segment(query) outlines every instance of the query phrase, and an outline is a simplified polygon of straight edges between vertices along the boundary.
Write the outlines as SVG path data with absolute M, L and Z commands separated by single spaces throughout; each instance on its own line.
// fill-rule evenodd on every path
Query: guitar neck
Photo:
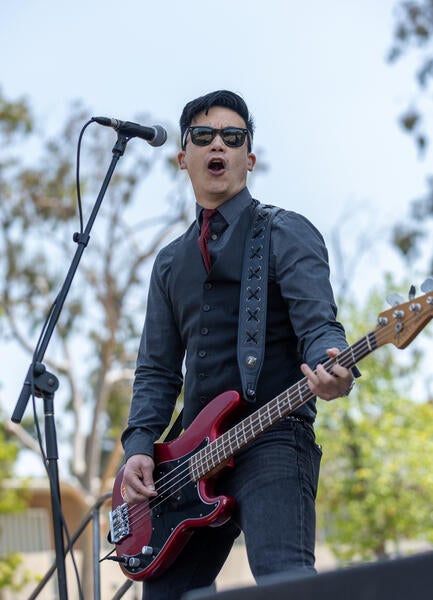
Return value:
M 250 443 L 266 430 L 300 407 L 314 397 L 309 387 L 307 379 L 305 377 L 296 383 L 227 431 L 193 456 L 190 460 L 190 471 L 194 480 L 200 479 L 207 475 L 231 458 L 241 449 Z M 333 366 L 338 363 L 346 368 L 351 368 L 359 361 L 377 348 L 375 332 L 371 332 L 344 350 L 336 357 L 328 360 L 322 365 L 329 373 Z

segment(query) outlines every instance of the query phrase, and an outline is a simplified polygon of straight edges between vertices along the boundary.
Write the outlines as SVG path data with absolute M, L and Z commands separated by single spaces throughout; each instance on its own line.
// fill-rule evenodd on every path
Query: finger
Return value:
M 352 378 L 352 372 L 338 363 L 336 363 L 332 368 L 331 373 L 336 377 L 349 380 L 348 379 Z
M 139 502 L 143 500 L 157 495 L 155 489 L 155 485 L 153 479 L 154 462 L 151 457 L 144 455 L 133 455 L 127 462 L 125 466 L 123 481 L 128 502 Z
M 152 490 L 140 483 L 140 486 L 132 485 L 125 483 L 124 488 L 123 499 L 129 504 L 135 504 L 151 498 L 152 497 L 156 496 L 155 490 Z
M 155 486 L 151 472 L 145 472 L 143 475 L 137 476 L 128 482 L 132 490 L 137 494 L 145 495 L 147 497 L 156 495 Z
M 340 392 L 339 388 L 341 384 L 338 382 L 338 378 L 334 375 L 326 370 L 323 366 L 324 365 L 318 364 L 314 373 L 307 365 L 302 365 L 301 368 L 308 381 L 308 384 L 312 393 L 324 400 L 330 400 L 339 396 Z
M 340 352 L 338 348 L 334 347 L 327 349 L 326 352 L 327 355 L 332 358 L 336 357 Z
M 139 479 L 132 482 L 131 481 L 127 487 L 131 489 L 132 492 L 139 495 L 143 495 L 147 496 L 152 493 L 153 495 L 155 492 L 155 487 L 153 484 L 149 485 L 145 484 L 144 482 Z
M 328 384 L 334 381 L 335 380 L 335 376 L 332 370 L 330 373 L 322 364 L 318 364 L 316 368 L 316 375 L 320 383 Z
M 331 371 L 334 376 L 338 379 L 338 396 L 346 396 L 350 391 L 353 387 L 354 383 L 354 377 L 352 371 L 342 366 L 337 360 L 333 366 Z M 327 354 L 332 358 L 336 358 L 340 353 L 339 349 L 334 347 L 327 350 Z
M 314 371 L 306 364 L 302 364 L 301 369 L 307 380 L 308 385 L 311 391 L 315 395 L 319 395 L 321 384 L 321 380 L 320 373 L 318 368 Z
M 153 477 L 154 464 L 152 460 L 152 466 L 147 466 L 142 469 L 140 480 L 141 485 L 145 487 L 150 492 L 154 495 L 155 491 L 155 486 Z
M 339 376 L 344 377 L 348 376 L 348 377 L 352 376 L 352 373 L 350 369 L 347 369 L 340 364 L 337 359 L 333 368 L 333 372 L 335 372 L 335 374 Z M 338 348 L 334 347 L 332 348 L 331 348 L 326 351 L 327 355 L 331 358 L 335 358 L 340 354 L 340 350 Z
M 156 495 L 155 486 L 152 478 L 148 478 L 150 479 L 144 480 L 143 479 L 142 484 L 147 490 L 149 492 L 153 495 Z
M 301 364 L 301 370 L 305 377 L 310 381 L 314 383 L 318 383 L 318 377 L 316 373 L 305 363 Z

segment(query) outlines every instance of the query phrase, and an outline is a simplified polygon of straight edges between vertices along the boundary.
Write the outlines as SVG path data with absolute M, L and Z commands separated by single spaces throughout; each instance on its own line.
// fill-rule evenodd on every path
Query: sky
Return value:
M 215 4 L 196 0 L 148 2 L 141 0 L 105 1 L 3 0 L 0 24 L 0 84 L 7 99 L 29 98 L 41 131 L 54 132 L 62 127 L 72 101 L 80 98 L 92 113 L 131 121 L 136 113 L 148 113 L 152 123 L 175 126 L 186 101 L 215 89 L 228 88 L 243 95 L 256 122 L 255 148 L 260 148 L 269 170 L 255 180 L 253 193 L 259 200 L 305 214 L 323 233 L 326 241 L 345 213 L 353 216 L 344 229 L 344 240 L 350 253 L 365 220 L 371 232 L 377 230 L 376 250 L 359 263 L 353 288 L 361 294 L 389 267 L 398 272 L 400 263 L 387 246 L 387 232 L 391 224 L 407 215 L 410 200 L 423 194 L 428 164 L 419 160 L 413 145 L 398 126 L 398 116 L 415 97 L 414 64 L 409 58 L 391 67 L 386 60 L 392 40 L 395 0 L 266 0 L 221 0 Z M 10 351 L 3 347 L 0 356 L 4 372 L 0 372 L 2 404 L 13 407 L 28 365 L 27 356 L 8 367 Z M 152 198 L 143 200 L 143 212 L 163 201 L 153 189 Z
M 0 82 L 7 97 L 28 96 L 36 112 L 41 126 L 53 131 L 62 121 L 72 100 L 80 97 L 95 113 L 128 120 L 139 111 L 149 112 L 155 122 L 176 124 L 183 105 L 190 99 L 214 89 L 227 88 L 243 94 L 256 120 L 255 146 L 264 148 L 266 161 L 271 165 L 271 173 L 258 184 L 257 194 L 268 200 L 305 213 L 323 230 L 346 203 L 371 200 L 384 216 L 391 205 L 403 207 L 415 188 L 402 164 L 418 172 L 416 156 L 409 140 L 399 130 L 396 119 L 413 93 L 412 70 L 389 66 L 385 60 L 392 38 L 394 0 L 306 0 L 301 3 L 290 0 L 224 0 L 208 6 L 196 0 L 182 2 L 100 1 L 17 0 L 3 5 L 0 27 L 1 70 Z
M 35 110 L 40 128 L 55 132 L 65 120 L 72 99 L 81 99 L 92 113 L 131 121 L 138 112 L 148 113 L 153 123 L 176 125 L 183 105 L 196 96 L 220 88 L 232 89 L 244 96 L 256 121 L 255 147 L 264 150 L 263 157 L 270 168 L 267 174 L 256 178 L 254 193 L 260 200 L 305 214 L 326 235 L 348 208 L 370 207 L 376 223 L 385 224 L 405 215 L 409 200 L 422 193 L 427 165 L 419 161 L 412 143 L 401 131 L 396 119 L 414 96 L 413 64 L 407 60 L 391 67 L 385 60 L 392 41 L 394 0 L 305 0 L 299 3 L 292 0 L 222 0 L 214 5 L 192 0 L 182 2 L 100 1 L 17 0 L 3 5 L 0 26 L 1 71 L 0 83 L 7 98 L 27 97 Z

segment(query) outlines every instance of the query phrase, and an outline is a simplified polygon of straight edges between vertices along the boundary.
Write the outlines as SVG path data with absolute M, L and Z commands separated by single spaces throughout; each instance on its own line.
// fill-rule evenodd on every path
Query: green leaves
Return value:
M 337 559 L 343 563 L 375 559 L 398 552 L 401 544 L 407 541 L 433 541 L 433 408 L 433 404 L 421 396 L 422 387 L 418 390 L 420 353 L 412 346 L 401 354 L 391 346 L 384 346 L 360 363 L 361 378 L 349 397 L 325 404 L 320 401 L 316 433 L 324 451 L 318 497 L 318 528 L 324 530 L 326 539 Z M 374 315 L 378 313 L 378 295 L 373 293 L 363 315 L 359 309 L 351 308 L 343 320 L 352 337 L 356 339 L 374 325 Z
M 27 100 L 23 98 L 16 101 L 8 101 L 4 96 L 0 87 L 0 134 L 6 136 L 8 140 L 14 135 L 29 133 L 33 128 L 32 115 Z

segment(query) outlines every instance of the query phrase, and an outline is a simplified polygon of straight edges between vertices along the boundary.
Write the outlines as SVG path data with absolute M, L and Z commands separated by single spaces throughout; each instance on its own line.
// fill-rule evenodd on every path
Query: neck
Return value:
M 200 198 L 196 199 L 197 204 L 203 208 L 208 209 L 216 209 L 226 202 L 229 198 L 219 199 L 203 199 Z
M 202 195 L 196 196 L 196 203 L 201 207 L 207 209 L 217 209 L 223 204 L 230 200 L 236 196 L 244 190 L 246 186 L 243 186 L 239 191 L 232 195 L 228 197 L 225 195 L 217 196 L 219 195 L 210 196 L 208 195 L 204 196 Z

